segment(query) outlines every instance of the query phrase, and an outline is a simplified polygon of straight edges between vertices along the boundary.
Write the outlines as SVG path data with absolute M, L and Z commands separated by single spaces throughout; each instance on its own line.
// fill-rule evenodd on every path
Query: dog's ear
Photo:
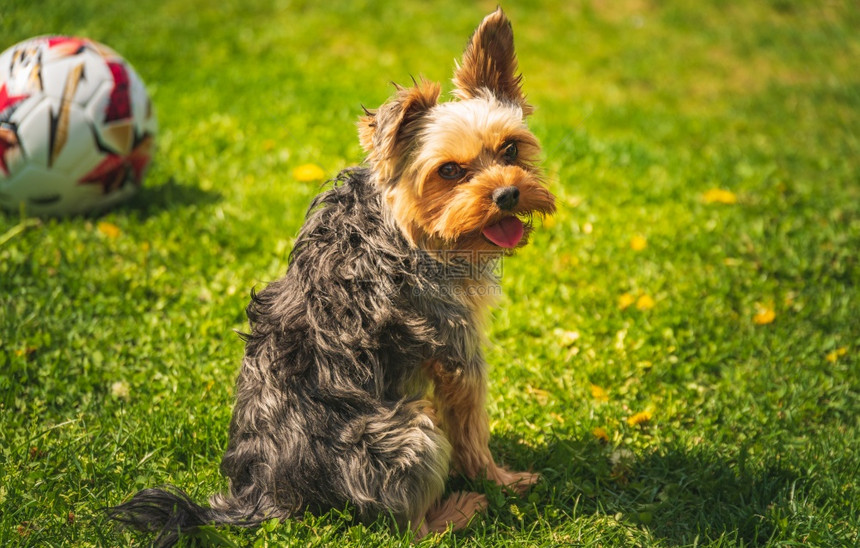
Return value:
M 405 88 L 396 85 L 396 93 L 391 99 L 375 110 L 365 109 L 365 114 L 358 122 L 360 143 L 368 155 L 368 160 L 381 178 L 389 180 L 395 177 L 406 153 L 414 142 L 421 127 L 421 120 L 437 102 L 441 89 L 438 83 L 422 80 L 415 83 L 413 87 Z
M 533 110 L 526 102 L 521 86 L 521 75 L 517 75 L 517 61 L 515 52 L 512 25 L 502 10 L 499 9 L 485 17 L 472 36 L 463 54 L 462 61 L 456 65 L 453 81 L 456 87 L 454 94 L 462 99 L 467 99 L 480 95 L 483 90 L 487 90 L 502 101 L 514 103 L 522 108 L 525 116 Z

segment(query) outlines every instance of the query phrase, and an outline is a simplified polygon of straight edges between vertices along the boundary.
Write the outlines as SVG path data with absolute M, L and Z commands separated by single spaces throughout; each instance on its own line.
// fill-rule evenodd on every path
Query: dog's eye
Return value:
M 461 166 L 455 162 L 449 162 L 442 165 L 438 170 L 439 175 L 444 179 L 449 180 L 456 180 L 462 178 L 465 173 L 465 169 Z
M 518 153 L 516 142 L 512 141 L 508 141 L 503 145 L 502 150 L 504 160 L 508 163 L 512 163 L 516 161 Z

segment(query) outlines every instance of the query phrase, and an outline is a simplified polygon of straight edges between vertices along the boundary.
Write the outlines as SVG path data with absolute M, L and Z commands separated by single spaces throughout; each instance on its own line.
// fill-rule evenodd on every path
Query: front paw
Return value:
M 495 467 L 488 475 L 488 478 L 503 487 L 511 489 L 519 495 L 522 495 L 541 479 L 539 474 L 528 472 L 517 472 L 511 471 L 503 467 Z

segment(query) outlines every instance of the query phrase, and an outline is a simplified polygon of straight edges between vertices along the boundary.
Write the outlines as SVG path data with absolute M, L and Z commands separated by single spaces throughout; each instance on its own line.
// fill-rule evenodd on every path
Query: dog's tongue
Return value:
M 524 234 L 524 228 L 523 223 L 517 218 L 512 216 L 506 217 L 497 223 L 483 228 L 483 234 L 492 242 L 500 247 L 509 248 L 517 247 Z

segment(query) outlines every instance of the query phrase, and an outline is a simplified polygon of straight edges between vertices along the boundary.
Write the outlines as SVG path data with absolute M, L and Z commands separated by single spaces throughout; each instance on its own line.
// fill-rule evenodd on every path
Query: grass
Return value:
M 492 449 L 503 462 L 540 471 L 545 479 L 522 500 L 485 485 L 492 507 L 465 532 L 431 537 L 421 545 L 470 546 L 646 545 L 651 546 L 848 546 L 860 543 L 860 358 L 860 140 L 859 7 L 850 1 L 676 2 L 533 2 L 504 5 L 513 21 L 526 89 L 537 110 L 530 125 L 542 141 L 559 211 L 519 256 L 504 262 L 504 298 L 490 325 Z M 112 527 L 99 511 L 139 489 L 172 482 L 201 500 L 227 485 L 219 472 L 242 345 L 232 330 L 243 329 L 248 291 L 284 274 L 292 239 L 319 184 L 296 181 L 292 171 L 309 162 L 331 174 L 362 159 L 353 126 L 361 105 L 376 106 L 412 74 L 446 82 L 470 31 L 496 3 L 465 7 L 451 0 L 427 3 L 232 0 L 35 2 L 12 0 L 0 7 L 0 48 L 43 32 L 88 35 L 123 52 L 148 84 L 161 122 L 157 160 L 140 195 L 102 217 L 35 221 L 0 213 L 0 546 L 145 544 L 147 537 Z M 262 546 L 409 546 L 409 536 L 390 531 L 387 522 L 353 525 L 348 509 L 251 530 L 203 530 L 201 542 Z

